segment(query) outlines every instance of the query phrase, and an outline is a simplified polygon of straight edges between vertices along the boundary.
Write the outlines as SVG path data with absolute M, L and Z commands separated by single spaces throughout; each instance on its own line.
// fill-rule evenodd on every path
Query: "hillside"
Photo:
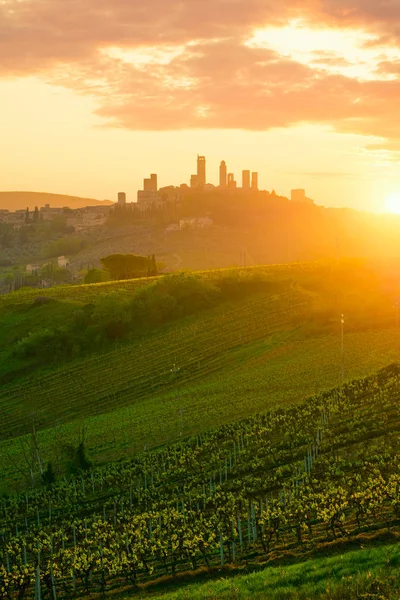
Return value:
M 235 565 L 225 570 L 215 571 L 209 575 L 201 571 L 196 575 L 191 576 L 186 573 L 180 578 L 171 579 L 154 586 L 155 592 L 151 597 L 172 600 L 251 600 L 311 600 L 344 600 L 377 599 L 400 600 L 398 573 L 400 557 L 399 536 L 393 536 L 392 543 L 386 544 L 378 538 L 363 536 L 360 539 L 352 543 L 352 547 L 359 545 L 361 549 L 346 551 L 346 544 L 327 544 L 318 552 L 310 553 L 301 560 L 289 556 L 275 565 L 273 560 L 263 564 L 251 564 L 241 568 Z M 151 587 L 147 586 L 142 594 L 134 596 L 140 598 L 148 598 Z M 133 597 L 132 592 L 128 591 L 116 596 L 116 599 Z
M 398 292 L 398 270 L 392 265 L 350 260 L 339 262 L 301 263 L 174 274 L 146 279 L 40 290 L 22 290 L 0 298 L 0 488 L 1 502 L 0 585 L 10 598 L 162 597 L 169 598 L 262 598 L 266 589 L 272 598 L 323 598 L 327 589 L 334 600 L 358 600 L 365 597 L 398 600 L 399 479 L 400 379 L 399 353 L 400 333 L 393 308 Z
M 384 214 L 379 215 L 347 209 L 326 208 L 321 206 L 296 206 L 287 201 L 280 206 L 271 206 L 267 203 L 258 211 L 244 202 L 240 212 L 230 215 L 229 211 L 221 216 L 218 212 L 219 203 L 213 205 L 208 198 L 202 198 L 191 214 L 209 214 L 215 223 L 212 227 L 203 229 L 185 229 L 169 232 L 165 231 L 166 225 L 180 220 L 175 216 L 160 218 L 158 223 L 150 220 L 129 223 L 129 216 L 119 222 L 118 226 L 111 226 L 104 230 L 96 243 L 78 253 L 70 262 L 75 270 L 84 262 L 99 266 L 101 257 L 114 253 L 154 254 L 172 270 L 191 268 L 199 270 L 230 267 L 234 265 L 258 265 L 322 260 L 350 256 L 363 256 L 371 259 L 399 257 L 400 215 Z M 206 199 L 209 204 L 205 207 Z
M 2 533 L 8 544 L 0 546 L 1 578 L 9 598 L 32 598 L 34 590 L 50 590 L 59 597 L 127 597 L 159 592 L 159 597 L 184 598 L 247 598 L 249 592 L 262 599 L 263 590 L 271 591 L 271 598 L 323 598 L 328 589 L 331 599 L 398 598 L 399 532 L 399 449 L 400 414 L 397 400 L 400 392 L 400 366 L 396 363 L 369 377 L 314 396 L 291 407 L 271 410 L 209 431 L 152 452 L 139 453 L 133 460 L 79 473 L 77 477 L 57 481 L 50 486 L 2 500 Z M 239 572 L 258 571 L 253 576 L 192 587 L 165 595 L 169 587 L 180 587 L 197 578 L 231 574 L 235 568 Z M 362 548 L 374 544 L 376 549 L 368 551 Z M 119 587 L 125 593 L 116 596 Z
M 173 305 L 170 294 L 180 294 L 194 283 L 179 276 L 82 286 L 66 286 L 41 291 L 39 304 L 37 290 L 21 291 L 3 296 L 0 303 L 0 380 L 2 384 L 0 395 L 2 473 L 12 485 L 21 485 L 26 467 L 16 470 L 15 464 L 22 460 L 19 436 L 37 428 L 44 459 L 53 460 L 56 467 L 61 468 L 60 457 L 52 456 L 55 434 L 72 444 L 84 425 L 87 444 L 96 463 L 131 455 L 144 447 L 153 447 L 274 406 L 289 404 L 320 390 L 329 389 L 339 383 L 341 370 L 340 331 L 339 317 L 342 310 L 346 313 L 344 368 L 346 378 L 364 376 L 396 359 L 398 338 L 394 326 L 393 299 L 397 283 L 396 277 L 377 272 L 362 264 L 309 263 L 205 272 L 197 275 L 191 304 L 208 285 L 219 286 L 219 296 L 184 316 L 168 317 L 163 294 L 156 300 L 169 280 L 168 312 Z M 107 331 L 122 333 L 114 318 L 125 324 L 134 315 L 145 298 L 149 299 L 148 309 L 153 316 L 144 329 L 134 319 L 121 337 L 109 339 Z M 5 458 L 10 451 L 15 455 L 14 461 Z M 46 296 L 53 300 L 43 304 Z
M 41 207 L 48 203 L 53 208 L 58 208 L 69 207 L 73 209 L 89 206 L 102 205 L 112 205 L 114 202 L 107 200 L 98 200 L 90 198 L 84 198 L 60 194 L 23 191 L 0 191 L 0 210 L 5 209 L 11 211 L 26 209 L 28 206 L 32 211 L 35 206 Z

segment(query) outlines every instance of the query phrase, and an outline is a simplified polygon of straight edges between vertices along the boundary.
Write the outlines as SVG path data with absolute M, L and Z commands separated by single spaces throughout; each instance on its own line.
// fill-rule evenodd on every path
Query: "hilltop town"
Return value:
M 219 185 L 207 184 L 206 171 L 206 157 L 198 155 L 197 160 L 197 173 L 190 176 L 190 185 L 183 183 L 178 187 L 171 185 L 158 187 L 158 175 L 153 173 L 143 181 L 143 189 L 137 192 L 136 202 L 127 202 L 127 192 L 121 192 L 117 193 L 116 207 L 142 212 L 140 219 L 152 218 L 155 209 L 175 216 L 179 214 L 179 209 L 186 198 L 194 193 L 209 195 L 215 192 L 222 192 L 243 200 L 245 195 L 251 194 L 255 199 L 266 192 L 260 192 L 258 185 L 258 173 L 247 170 L 242 170 L 242 185 L 239 187 L 234 174 L 229 172 L 226 162 L 222 161 L 219 168 Z M 60 216 L 64 218 L 68 226 L 74 227 L 75 232 L 82 232 L 98 226 L 104 225 L 112 208 L 112 203 L 83 206 L 78 208 L 73 208 L 67 204 L 62 207 L 54 207 L 47 201 L 43 206 L 29 207 L 13 211 L 8 209 L 0 209 L 0 222 L 10 225 L 16 229 L 28 224 L 43 221 L 49 221 Z M 179 219 L 179 223 L 172 223 L 171 231 L 174 227 L 194 226 L 209 226 L 213 221 L 202 214 L 193 214 Z M 291 202 L 305 204 L 313 204 L 312 200 L 306 197 L 305 189 L 296 189 L 291 191 Z
M 75 207 L 59 205 L 54 207 L 47 201 L 44 205 L 15 210 L 0 210 L 0 289 L 2 293 L 18 289 L 22 286 L 47 287 L 59 284 L 104 281 L 109 276 L 101 267 L 101 259 L 112 254 L 136 254 L 142 256 L 155 256 L 162 270 L 202 269 L 336 258 L 343 256 L 371 256 L 377 236 L 382 240 L 379 250 L 380 257 L 396 255 L 398 218 L 392 215 L 374 215 L 346 209 L 324 208 L 308 198 L 304 189 L 292 189 L 290 199 L 271 191 L 259 190 L 257 172 L 242 170 L 240 187 L 224 161 L 220 163 L 217 186 L 208 182 L 205 156 L 197 156 L 197 173 L 188 177 L 189 184 L 159 186 L 157 173 L 143 180 L 143 189 L 137 191 L 135 201 L 128 201 L 129 195 L 123 191 L 116 193 L 116 202 L 101 202 Z

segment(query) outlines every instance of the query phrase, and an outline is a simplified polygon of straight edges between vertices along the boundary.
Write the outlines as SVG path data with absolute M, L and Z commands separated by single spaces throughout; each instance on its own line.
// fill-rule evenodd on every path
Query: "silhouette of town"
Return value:
M 241 186 L 239 186 L 234 173 L 229 171 L 226 161 L 222 160 L 219 167 L 219 181 L 217 186 L 207 181 L 207 162 L 205 156 L 197 155 L 197 173 L 190 175 L 190 184 L 183 183 L 178 186 L 170 185 L 159 187 L 157 174 L 153 173 L 143 180 L 143 189 L 137 191 L 136 201 L 127 202 L 127 192 L 118 192 L 116 202 L 101 203 L 73 208 L 69 206 L 53 206 L 46 200 L 45 205 L 15 210 L 0 209 L 0 223 L 8 224 L 17 229 L 24 225 L 44 221 L 51 221 L 59 216 L 64 218 L 67 226 L 73 227 L 75 232 L 83 232 L 105 224 L 110 217 L 132 220 L 162 220 L 169 230 L 180 229 L 185 226 L 204 227 L 212 225 L 214 220 L 210 216 L 210 211 L 217 203 L 216 199 L 222 196 L 227 212 L 237 212 L 245 207 L 247 202 L 253 202 L 254 208 L 268 197 L 286 199 L 273 191 L 269 193 L 259 189 L 258 172 L 252 172 L 248 169 L 243 170 L 241 176 Z M 307 197 L 304 189 L 292 189 L 290 201 L 301 205 L 313 205 L 314 201 Z M 228 221 L 230 216 L 226 215 Z M 185 214 L 189 210 L 190 214 Z
M 248 169 L 242 170 L 242 184 L 240 188 L 233 172 L 228 172 L 227 163 L 222 159 L 219 169 L 219 183 L 217 186 L 207 182 L 206 167 L 206 157 L 198 154 L 197 159 L 197 173 L 190 175 L 190 186 L 183 182 L 179 187 L 169 186 L 158 188 L 158 175 L 154 173 L 143 180 L 143 190 L 137 191 L 137 207 L 141 210 L 146 210 L 156 207 L 163 207 L 165 203 L 181 201 L 184 195 L 190 191 L 206 193 L 216 191 L 231 193 L 247 193 L 251 192 L 255 193 L 259 192 L 258 177 L 258 172 L 252 172 Z M 306 197 L 305 189 L 296 189 L 291 191 L 291 199 L 294 202 L 305 203 L 313 203 L 313 201 Z M 118 195 L 118 206 L 126 206 L 126 193 L 120 192 Z

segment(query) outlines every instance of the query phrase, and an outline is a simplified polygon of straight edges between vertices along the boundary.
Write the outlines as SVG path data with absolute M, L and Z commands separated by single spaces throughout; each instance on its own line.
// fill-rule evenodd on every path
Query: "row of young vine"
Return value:
M 0 546 L 0 598 L 67 598 L 92 591 L 104 591 L 108 586 L 126 582 L 135 584 L 161 575 L 204 565 L 209 566 L 241 561 L 255 553 L 266 553 L 364 530 L 396 524 L 400 516 L 400 450 L 399 445 L 400 413 L 398 404 L 400 369 L 394 365 L 372 377 L 350 383 L 340 390 L 318 395 L 295 407 L 273 411 L 225 426 L 157 452 L 143 453 L 131 461 L 107 466 L 58 483 L 49 488 L 20 494 L 3 501 Z

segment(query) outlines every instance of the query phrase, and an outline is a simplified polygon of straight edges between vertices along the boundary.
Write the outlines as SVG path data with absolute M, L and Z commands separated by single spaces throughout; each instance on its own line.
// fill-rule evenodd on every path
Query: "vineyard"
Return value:
M 155 393 L 161 388 L 167 390 L 176 387 L 176 373 L 170 371 L 174 362 L 179 361 L 176 366 L 180 368 L 179 381 L 183 384 L 199 376 L 203 378 L 220 367 L 221 357 L 226 351 L 244 344 L 249 341 L 264 338 L 288 326 L 291 319 L 305 306 L 305 298 L 300 294 L 294 292 L 277 296 L 262 296 L 229 308 L 225 306 L 214 315 L 169 328 L 146 337 L 138 342 L 115 350 L 79 360 L 75 364 L 60 368 L 55 371 L 16 385 L 4 386 L 0 393 L 0 404 L 1 436 L 12 435 L 27 419 L 29 412 L 34 410 L 39 417 L 38 426 L 48 426 L 55 418 L 60 419 L 98 414 L 117 407 L 130 404 Z M 86 397 L 86 403 L 82 406 L 81 397 Z
M 55 460 L 54 449 L 62 443 L 75 443 L 84 422 L 86 440 L 91 456 L 98 462 L 106 462 L 197 433 L 206 428 L 236 420 L 273 406 L 291 404 L 319 390 L 329 389 L 338 383 L 340 375 L 340 347 L 336 336 L 326 336 L 297 340 L 292 337 L 292 319 L 302 314 L 308 299 L 304 294 L 293 290 L 284 295 L 271 296 L 259 295 L 243 301 L 220 307 L 203 315 L 157 331 L 143 339 L 100 355 L 92 356 L 50 372 L 26 378 L 19 384 L 3 386 L 0 392 L 0 477 L 18 487 L 21 481 L 21 467 L 26 470 L 20 434 L 29 434 L 34 419 L 44 460 Z M 360 377 L 380 368 L 396 358 L 396 342 L 393 330 L 346 333 L 345 377 Z
M 91 593 L 105 594 L 120 587 L 138 591 L 163 577 L 193 570 L 244 564 L 249 560 L 264 560 L 307 548 L 315 548 L 330 540 L 352 540 L 356 535 L 390 529 L 397 532 L 400 521 L 400 365 L 392 364 L 375 375 L 353 381 L 327 392 L 321 392 L 295 405 L 273 409 L 199 434 L 157 450 L 138 453 L 134 459 L 83 472 L 79 477 L 60 480 L 49 487 L 14 495 L 2 501 L 0 536 L 0 598 L 55 599 L 83 597 Z

